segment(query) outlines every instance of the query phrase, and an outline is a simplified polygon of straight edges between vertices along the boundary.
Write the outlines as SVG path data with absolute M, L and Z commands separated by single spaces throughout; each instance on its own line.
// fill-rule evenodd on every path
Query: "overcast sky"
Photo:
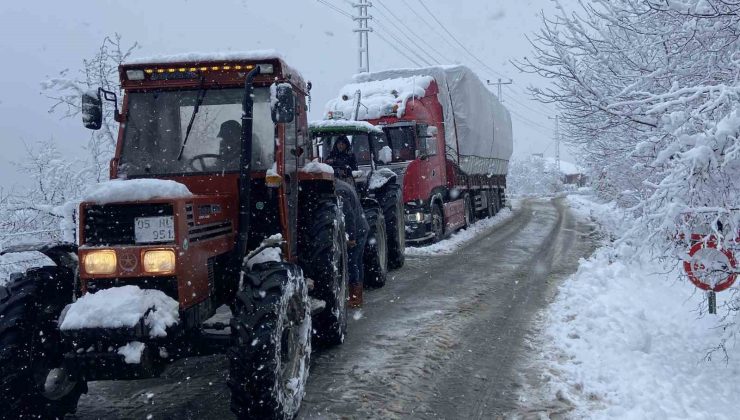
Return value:
M 122 35 L 124 45 L 141 44 L 134 56 L 145 56 L 193 51 L 276 49 L 313 84 L 312 119 L 320 118 L 324 105 L 357 70 L 357 35 L 351 31 L 356 25 L 352 20 L 315 0 L 267 1 L 239 0 L 200 1 L 192 0 L 100 0 L 94 1 L 67 0 L 63 1 L 0 1 L 0 54 L 3 63 L 0 76 L 0 187 L 21 181 L 10 161 L 23 159 L 24 143 L 53 138 L 67 155 L 80 154 L 90 135 L 78 120 L 61 120 L 59 115 L 48 113 L 51 102 L 41 94 L 40 82 L 64 69 L 78 70 L 83 59 L 93 55 L 105 36 L 116 32 Z M 552 110 L 548 107 L 531 101 L 524 91 L 528 85 L 546 83 L 535 76 L 519 73 L 509 61 L 530 55 L 531 49 L 525 36 L 539 29 L 541 10 L 550 15 L 554 9 L 552 2 L 545 0 L 423 0 L 425 4 L 450 33 L 490 69 L 486 68 L 457 45 L 420 5 L 418 0 L 373 0 L 371 27 L 377 31 L 370 35 L 370 70 L 415 66 L 409 58 L 420 62 L 420 58 L 407 49 L 419 50 L 398 29 L 403 23 L 427 43 L 411 36 L 424 51 L 415 51 L 423 57 L 434 56 L 441 62 L 467 64 L 483 79 L 513 78 L 514 84 L 503 88 L 504 103 L 512 112 L 516 155 L 542 152 L 554 157 Z M 354 13 L 349 0 L 325 0 L 347 13 Z M 403 54 L 393 49 L 381 37 L 393 43 Z M 395 41 L 394 37 L 404 41 L 408 48 Z

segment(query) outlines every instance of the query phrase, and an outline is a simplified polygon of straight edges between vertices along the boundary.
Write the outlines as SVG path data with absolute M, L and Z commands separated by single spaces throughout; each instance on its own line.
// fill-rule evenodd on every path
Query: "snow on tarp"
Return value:
M 355 93 L 359 89 L 362 93 L 361 100 L 362 104 L 359 109 L 358 120 L 377 119 L 391 112 L 394 106 L 398 105 L 396 116 L 400 118 L 405 112 L 407 101 L 413 98 L 420 98 L 424 97 L 426 90 L 434 79 L 430 76 L 420 75 L 413 75 L 409 77 L 402 77 L 377 80 L 371 80 L 345 85 L 340 91 L 338 97 L 329 101 L 326 106 L 326 112 L 341 112 L 344 117 L 348 118 L 354 114 L 356 108 Z
M 362 93 L 362 103 L 366 106 L 366 90 L 371 94 L 377 90 L 376 86 L 390 85 L 402 80 L 420 80 L 426 77 L 436 81 L 438 89 L 437 98 L 443 108 L 446 145 L 452 150 L 451 159 L 460 155 L 460 165 L 466 172 L 479 173 L 506 174 L 508 169 L 508 163 L 513 151 L 513 135 L 510 115 L 508 111 L 469 68 L 459 65 L 409 69 L 399 69 L 370 73 L 362 73 L 354 76 L 354 82 L 341 89 L 340 94 L 349 94 L 352 99 L 355 90 L 360 89 Z M 331 100 L 327 105 L 327 110 L 339 102 L 342 98 Z M 374 117 L 362 117 L 364 108 L 360 106 L 362 119 L 371 119 Z M 351 106 L 353 100 L 343 101 Z M 402 119 L 402 113 L 400 108 L 398 117 Z M 418 87 L 422 84 L 412 85 Z M 455 151 L 459 144 L 459 150 Z
M 101 290 L 95 293 L 89 293 L 81 297 L 73 303 L 67 306 L 60 322 L 60 330 L 74 330 L 92 328 L 131 328 L 136 326 L 142 318 L 149 331 L 150 337 L 163 337 L 167 335 L 165 329 L 179 322 L 179 303 L 160 290 L 142 289 L 137 286 L 129 285 Z
M 302 172 L 309 173 L 323 173 L 334 174 L 333 168 L 329 165 L 324 163 L 318 162 L 318 159 L 314 159 L 313 161 L 305 165 L 301 170 Z
M 337 129 L 347 129 L 365 132 L 383 133 L 383 129 L 365 121 L 335 120 L 318 120 L 309 122 L 309 126 L 310 130 L 317 131 L 336 128 Z
M 185 185 L 171 180 L 151 179 L 134 179 L 130 180 L 114 180 L 102 182 L 91 187 L 83 197 L 83 201 L 93 202 L 100 204 L 129 201 L 141 201 L 159 198 L 187 198 L 193 195 Z

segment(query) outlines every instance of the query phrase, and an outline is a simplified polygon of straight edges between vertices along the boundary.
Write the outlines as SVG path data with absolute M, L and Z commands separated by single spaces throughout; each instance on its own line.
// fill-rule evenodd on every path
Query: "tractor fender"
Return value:
M 5 248 L 0 254 L 0 256 L 12 253 L 27 252 L 37 251 L 43 254 L 49 258 L 58 266 L 67 268 L 77 273 L 78 268 L 78 260 L 77 253 L 78 247 L 76 244 L 67 242 L 52 242 L 48 243 L 32 243 L 15 245 Z

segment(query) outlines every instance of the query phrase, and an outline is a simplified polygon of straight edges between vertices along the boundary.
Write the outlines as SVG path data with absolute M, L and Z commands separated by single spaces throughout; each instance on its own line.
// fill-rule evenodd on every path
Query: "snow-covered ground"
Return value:
M 638 256 L 628 244 L 613 245 L 608 240 L 630 224 L 630 217 L 622 215 L 611 205 L 595 203 L 590 196 L 572 195 L 567 198 L 576 214 L 598 222 L 605 232 L 605 244 L 588 259 L 581 261 L 578 271 L 563 283 L 554 302 L 543 314 L 545 325 L 540 340 L 544 348 L 539 349 L 542 378 L 547 388 L 540 391 L 574 407 L 568 416 L 579 418 L 677 419 L 738 419 L 737 398 L 740 393 L 740 347 L 734 342 L 728 343 L 726 352 L 713 352 L 720 340 L 723 305 L 732 290 L 718 294 L 719 315 L 706 315 L 703 295 L 681 276 L 678 270 L 663 265 L 646 252 Z M 524 392 L 522 403 L 533 397 Z
M 478 221 L 469 227 L 453 233 L 449 238 L 427 246 L 417 247 L 406 247 L 405 255 L 409 256 L 449 255 L 469 242 L 483 235 L 512 217 L 513 214 L 510 208 L 504 208 L 492 218 L 486 218 Z

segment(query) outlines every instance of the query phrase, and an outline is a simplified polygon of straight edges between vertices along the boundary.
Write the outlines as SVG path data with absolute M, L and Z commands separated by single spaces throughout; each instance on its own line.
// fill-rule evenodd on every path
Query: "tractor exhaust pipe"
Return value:
M 247 250 L 249 233 L 250 217 L 251 169 L 252 141 L 253 115 L 253 80 L 260 72 L 260 66 L 255 66 L 246 76 L 245 80 L 242 119 L 240 167 L 239 186 L 239 210 L 237 236 L 233 265 L 235 274 L 241 270 L 243 258 L 246 256 Z

